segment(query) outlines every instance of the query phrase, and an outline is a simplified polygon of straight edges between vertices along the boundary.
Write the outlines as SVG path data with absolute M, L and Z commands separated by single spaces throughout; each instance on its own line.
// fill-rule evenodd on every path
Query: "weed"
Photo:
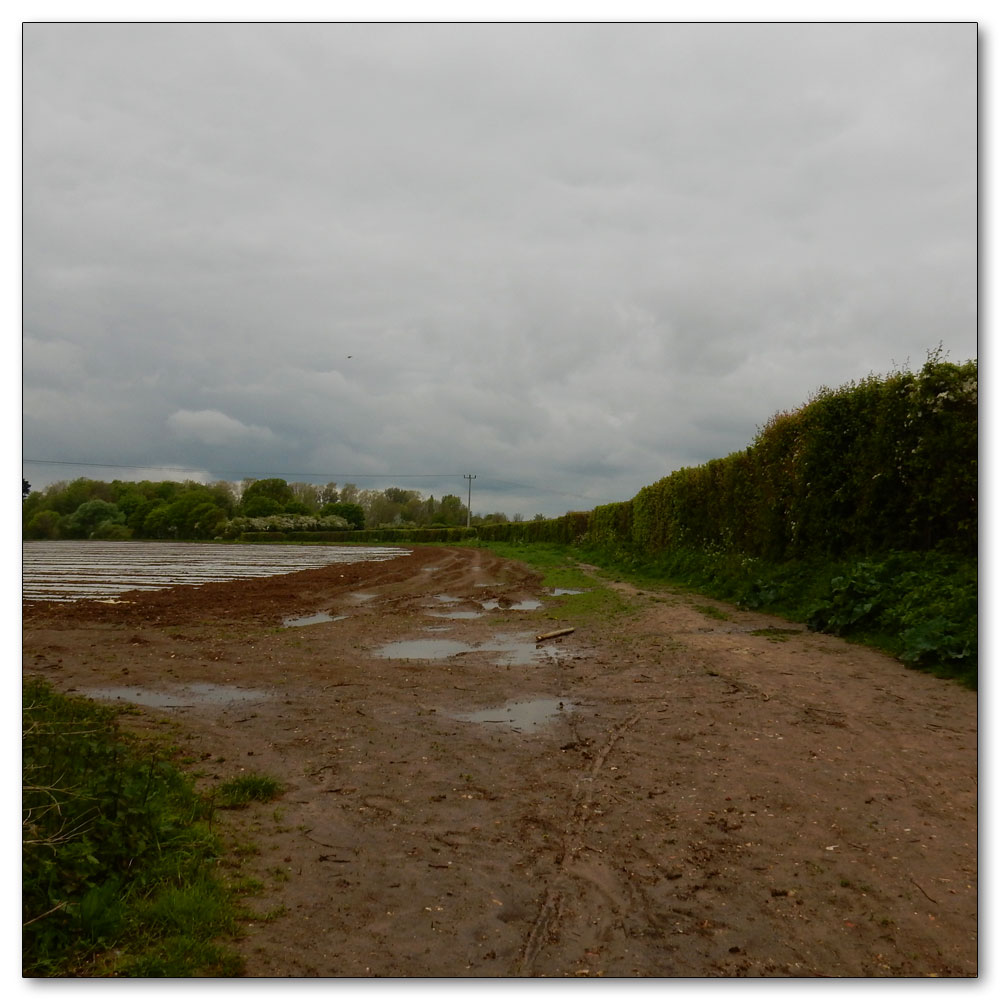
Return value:
M 253 801 L 267 802 L 277 797 L 283 790 L 281 784 L 275 779 L 265 775 L 255 774 L 241 775 L 222 784 L 217 793 L 216 804 L 221 808 L 243 808 Z

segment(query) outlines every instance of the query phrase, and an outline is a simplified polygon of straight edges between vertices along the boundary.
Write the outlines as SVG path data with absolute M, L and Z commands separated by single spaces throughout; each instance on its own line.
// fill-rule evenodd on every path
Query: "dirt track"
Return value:
M 698 597 L 619 586 L 633 613 L 533 647 L 534 634 L 560 627 L 559 598 L 544 594 L 531 570 L 476 549 L 422 548 L 390 562 L 333 567 L 273 578 L 123 596 L 128 603 L 24 604 L 24 668 L 71 692 L 129 686 L 170 703 L 130 717 L 137 726 L 169 728 L 208 789 L 244 770 L 271 773 L 287 785 L 279 802 L 223 814 L 228 838 L 266 889 L 248 902 L 262 916 L 240 944 L 250 976 L 669 976 L 971 976 L 977 973 L 977 713 L 975 692 L 914 672 L 877 653 Z M 441 660 L 393 659 L 377 654 L 390 641 L 434 638 L 462 641 L 473 647 Z M 535 728 L 501 708 L 486 722 L 462 721 L 461 714 L 537 698 L 552 699 L 549 723 Z M 543 599 L 546 614 L 502 608 L 472 619 L 431 617 L 479 608 L 487 599 Z M 285 617 L 323 611 L 347 618 L 302 627 L 281 627 Z M 527 639 L 513 660 L 487 648 L 498 634 Z M 726 621 L 697 608 L 724 608 Z

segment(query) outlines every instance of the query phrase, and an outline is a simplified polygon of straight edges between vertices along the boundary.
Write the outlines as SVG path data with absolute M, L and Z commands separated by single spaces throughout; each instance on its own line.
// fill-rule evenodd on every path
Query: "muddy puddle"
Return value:
M 503 705 L 489 708 L 470 713 L 455 714 L 451 717 L 459 721 L 474 723 L 503 725 L 520 732 L 533 731 L 550 725 L 575 709 L 571 703 L 555 698 L 538 698 L 530 700 L 510 702 Z
M 480 603 L 485 610 L 500 610 L 523 611 L 536 610 L 542 606 L 542 602 L 534 599 L 530 599 L 514 602 L 507 601 L 503 599 L 492 599 Z
M 269 694 L 262 690 L 237 688 L 230 686 L 205 683 L 193 683 L 175 691 L 166 692 L 137 687 L 116 687 L 93 689 L 83 692 L 89 698 L 104 701 L 122 701 L 147 707 L 170 709 L 191 708 L 201 705 L 226 706 L 268 699 Z
M 577 595 L 589 592 L 588 590 L 580 589 L 558 588 L 553 588 L 551 591 L 552 596 L 560 596 Z
M 494 663 L 506 665 L 528 665 L 559 658 L 559 653 L 556 648 L 539 646 L 532 637 L 513 635 L 498 635 L 480 643 L 470 643 L 448 639 L 415 639 L 392 642 L 375 651 L 376 656 L 392 659 L 441 660 L 472 653 L 486 653 L 493 654 Z
M 320 612 L 314 614 L 296 617 L 292 617 L 284 619 L 282 624 L 286 627 L 299 627 L 306 626 L 328 622 L 333 622 L 346 619 L 348 615 L 335 615 L 325 612 Z
M 429 611 L 429 616 L 434 617 L 458 619 L 473 619 L 481 617 L 485 611 L 505 610 L 510 611 L 527 611 L 536 610 L 542 606 L 543 602 L 539 600 L 529 599 L 514 602 L 504 598 L 472 601 L 443 594 L 439 594 L 434 599 L 439 603 L 447 606 L 461 603 L 478 605 L 476 609 L 464 608 L 460 609 L 454 608 L 448 611 Z

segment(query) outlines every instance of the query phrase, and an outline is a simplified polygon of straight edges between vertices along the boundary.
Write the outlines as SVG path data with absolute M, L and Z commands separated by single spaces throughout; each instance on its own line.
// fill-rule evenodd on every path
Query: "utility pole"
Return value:
M 476 475 L 463 475 L 463 478 L 469 480 L 468 495 L 467 520 L 467 527 L 471 527 L 471 496 L 472 480 L 476 478 Z

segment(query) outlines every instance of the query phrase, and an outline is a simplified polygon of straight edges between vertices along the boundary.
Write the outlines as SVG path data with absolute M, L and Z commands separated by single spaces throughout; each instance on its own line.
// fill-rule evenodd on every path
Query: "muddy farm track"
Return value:
M 534 634 L 560 628 L 559 604 L 529 568 L 477 549 L 427 547 L 383 563 L 338 565 L 278 577 L 123 595 L 122 603 L 24 604 L 24 666 L 64 691 L 129 697 L 141 705 L 124 723 L 167 733 L 195 765 L 205 791 L 244 771 L 275 775 L 286 787 L 278 801 L 218 815 L 242 870 L 265 886 L 249 903 L 261 915 L 238 944 L 251 977 L 498 977 L 972 976 L 977 974 L 977 700 L 974 691 L 909 670 L 880 654 L 767 617 L 726 608 L 723 620 L 706 598 L 616 584 L 630 612 L 535 645 Z M 299 627 L 284 621 L 321 612 L 326 620 Z M 546 613 L 518 609 L 535 600 Z M 440 647 L 401 644 L 443 640 Z

